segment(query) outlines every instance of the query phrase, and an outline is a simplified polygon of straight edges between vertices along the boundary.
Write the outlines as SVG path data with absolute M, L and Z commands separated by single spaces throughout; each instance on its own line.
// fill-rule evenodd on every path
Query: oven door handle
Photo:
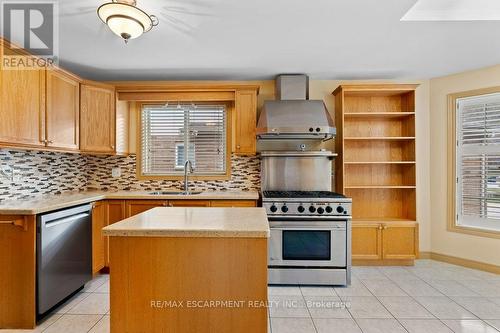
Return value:
M 325 226 L 303 225 L 279 225 L 273 226 L 275 225 L 270 225 L 270 229 L 273 230 L 324 230 L 341 231 L 345 231 L 346 229 L 345 227 L 341 226 Z
M 342 230 L 346 230 L 348 226 L 348 223 L 330 222 L 318 222 L 320 221 L 313 222 L 309 222 L 303 223 L 305 222 L 275 221 L 269 221 L 269 225 L 271 229 L 276 228 L 284 229 L 282 228 L 293 229 L 297 228 L 302 229 L 325 229 Z

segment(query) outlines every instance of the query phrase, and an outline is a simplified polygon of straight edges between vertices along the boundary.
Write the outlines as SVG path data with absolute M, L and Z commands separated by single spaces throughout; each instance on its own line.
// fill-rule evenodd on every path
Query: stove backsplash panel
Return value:
M 138 180 L 136 176 L 136 156 L 97 156 L 52 152 L 21 150 L 0 149 L 0 200 L 23 199 L 36 197 L 45 194 L 59 194 L 64 192 L 90 190 L 143 190 L 150 191 L 163 190 L 171 188 L 181 189 L 183 185 L 181 181 Z M 190 181 L 191 189 L 202 190 L 260 190 L 260 161 L 258 157 L 232 155 L 232 175 L 229 181 Z M 111 172 L 114 167 L 121 168 L 121 177 L 113 178 Z M 14 177 L 10 173 L 10 168 L 14 169 Z

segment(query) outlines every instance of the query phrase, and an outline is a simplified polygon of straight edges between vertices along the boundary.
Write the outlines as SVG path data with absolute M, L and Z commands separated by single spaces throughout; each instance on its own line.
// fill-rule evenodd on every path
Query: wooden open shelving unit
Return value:
M 415 91 L 418 85 L 406 84 L 397 85 L 376 84 L 372 85 L 341 85 L 333 93 L 335 97 L 335 117 L 337 130 L 336 151 L 339 155 L 336 160 L 336 174 L 337 190 L 353 199 L 353 223 L 352 240 L 353 264 L 384 264 L 411 265 L 418 254 L 418 228 L 416 212 L 416 164 L 415 143 L 416 139 L 415 126 Z

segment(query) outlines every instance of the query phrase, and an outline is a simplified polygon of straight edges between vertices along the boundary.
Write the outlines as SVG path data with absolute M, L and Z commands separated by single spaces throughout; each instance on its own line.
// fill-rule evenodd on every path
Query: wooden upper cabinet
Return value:
M 256 154 L 256 138 L 257 94 L 257 90 L 237 90 L 235 97 L 235 117 L 236 115 L 235 124 L 235 133 L 234 152 L 238 154 Z
M 45 81 L 46 69 L 0 69 L 0 146 L 31 147 L 45 147 Z
M 130 116 L 129 111 L 130 107 L 128 101 L 121 101 L 117 99 L 116 102 L 116 146 L 115 150 L 116 154 L 121 155 L 125 155 L 129 153 L 129 132 Z
M 58 69 L 51 69 L 47 71 L 46 80 L 47 109 L 46 126 L 47 147 L 60 148 L 66 150 L 79 150 L 79 144 L 80 84 L 80 79 L 68 73 Z
M 81 93 L 80 110 L 80 149 L 82 152 L 101 153 L 114 153 L 116 148 L 116 133 L 115 129 L 116 125 L 115 94 L 114 87 L 97 83 L 84 82 L 81 86 L 80 95 Z

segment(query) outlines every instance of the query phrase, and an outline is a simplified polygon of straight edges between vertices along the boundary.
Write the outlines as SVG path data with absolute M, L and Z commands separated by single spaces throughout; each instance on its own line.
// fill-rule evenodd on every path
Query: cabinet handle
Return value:
M 48 140 L 47 143 L 52 144 L 54 142 L 52 140 Z
M 383 226 L 381 225 L 379 225 L 378 229 L 381 230 L 383 229 Z
M 384 224 L 383 229 L 386 230 L 387 228 L 386 224 L 385 226 Z
M 237 145 L 236 148 L 239 149 L 242 147 L 239 145 Z
M 111 145 L 111 148 L 114 149 L 115 149 L 115 145 Z

